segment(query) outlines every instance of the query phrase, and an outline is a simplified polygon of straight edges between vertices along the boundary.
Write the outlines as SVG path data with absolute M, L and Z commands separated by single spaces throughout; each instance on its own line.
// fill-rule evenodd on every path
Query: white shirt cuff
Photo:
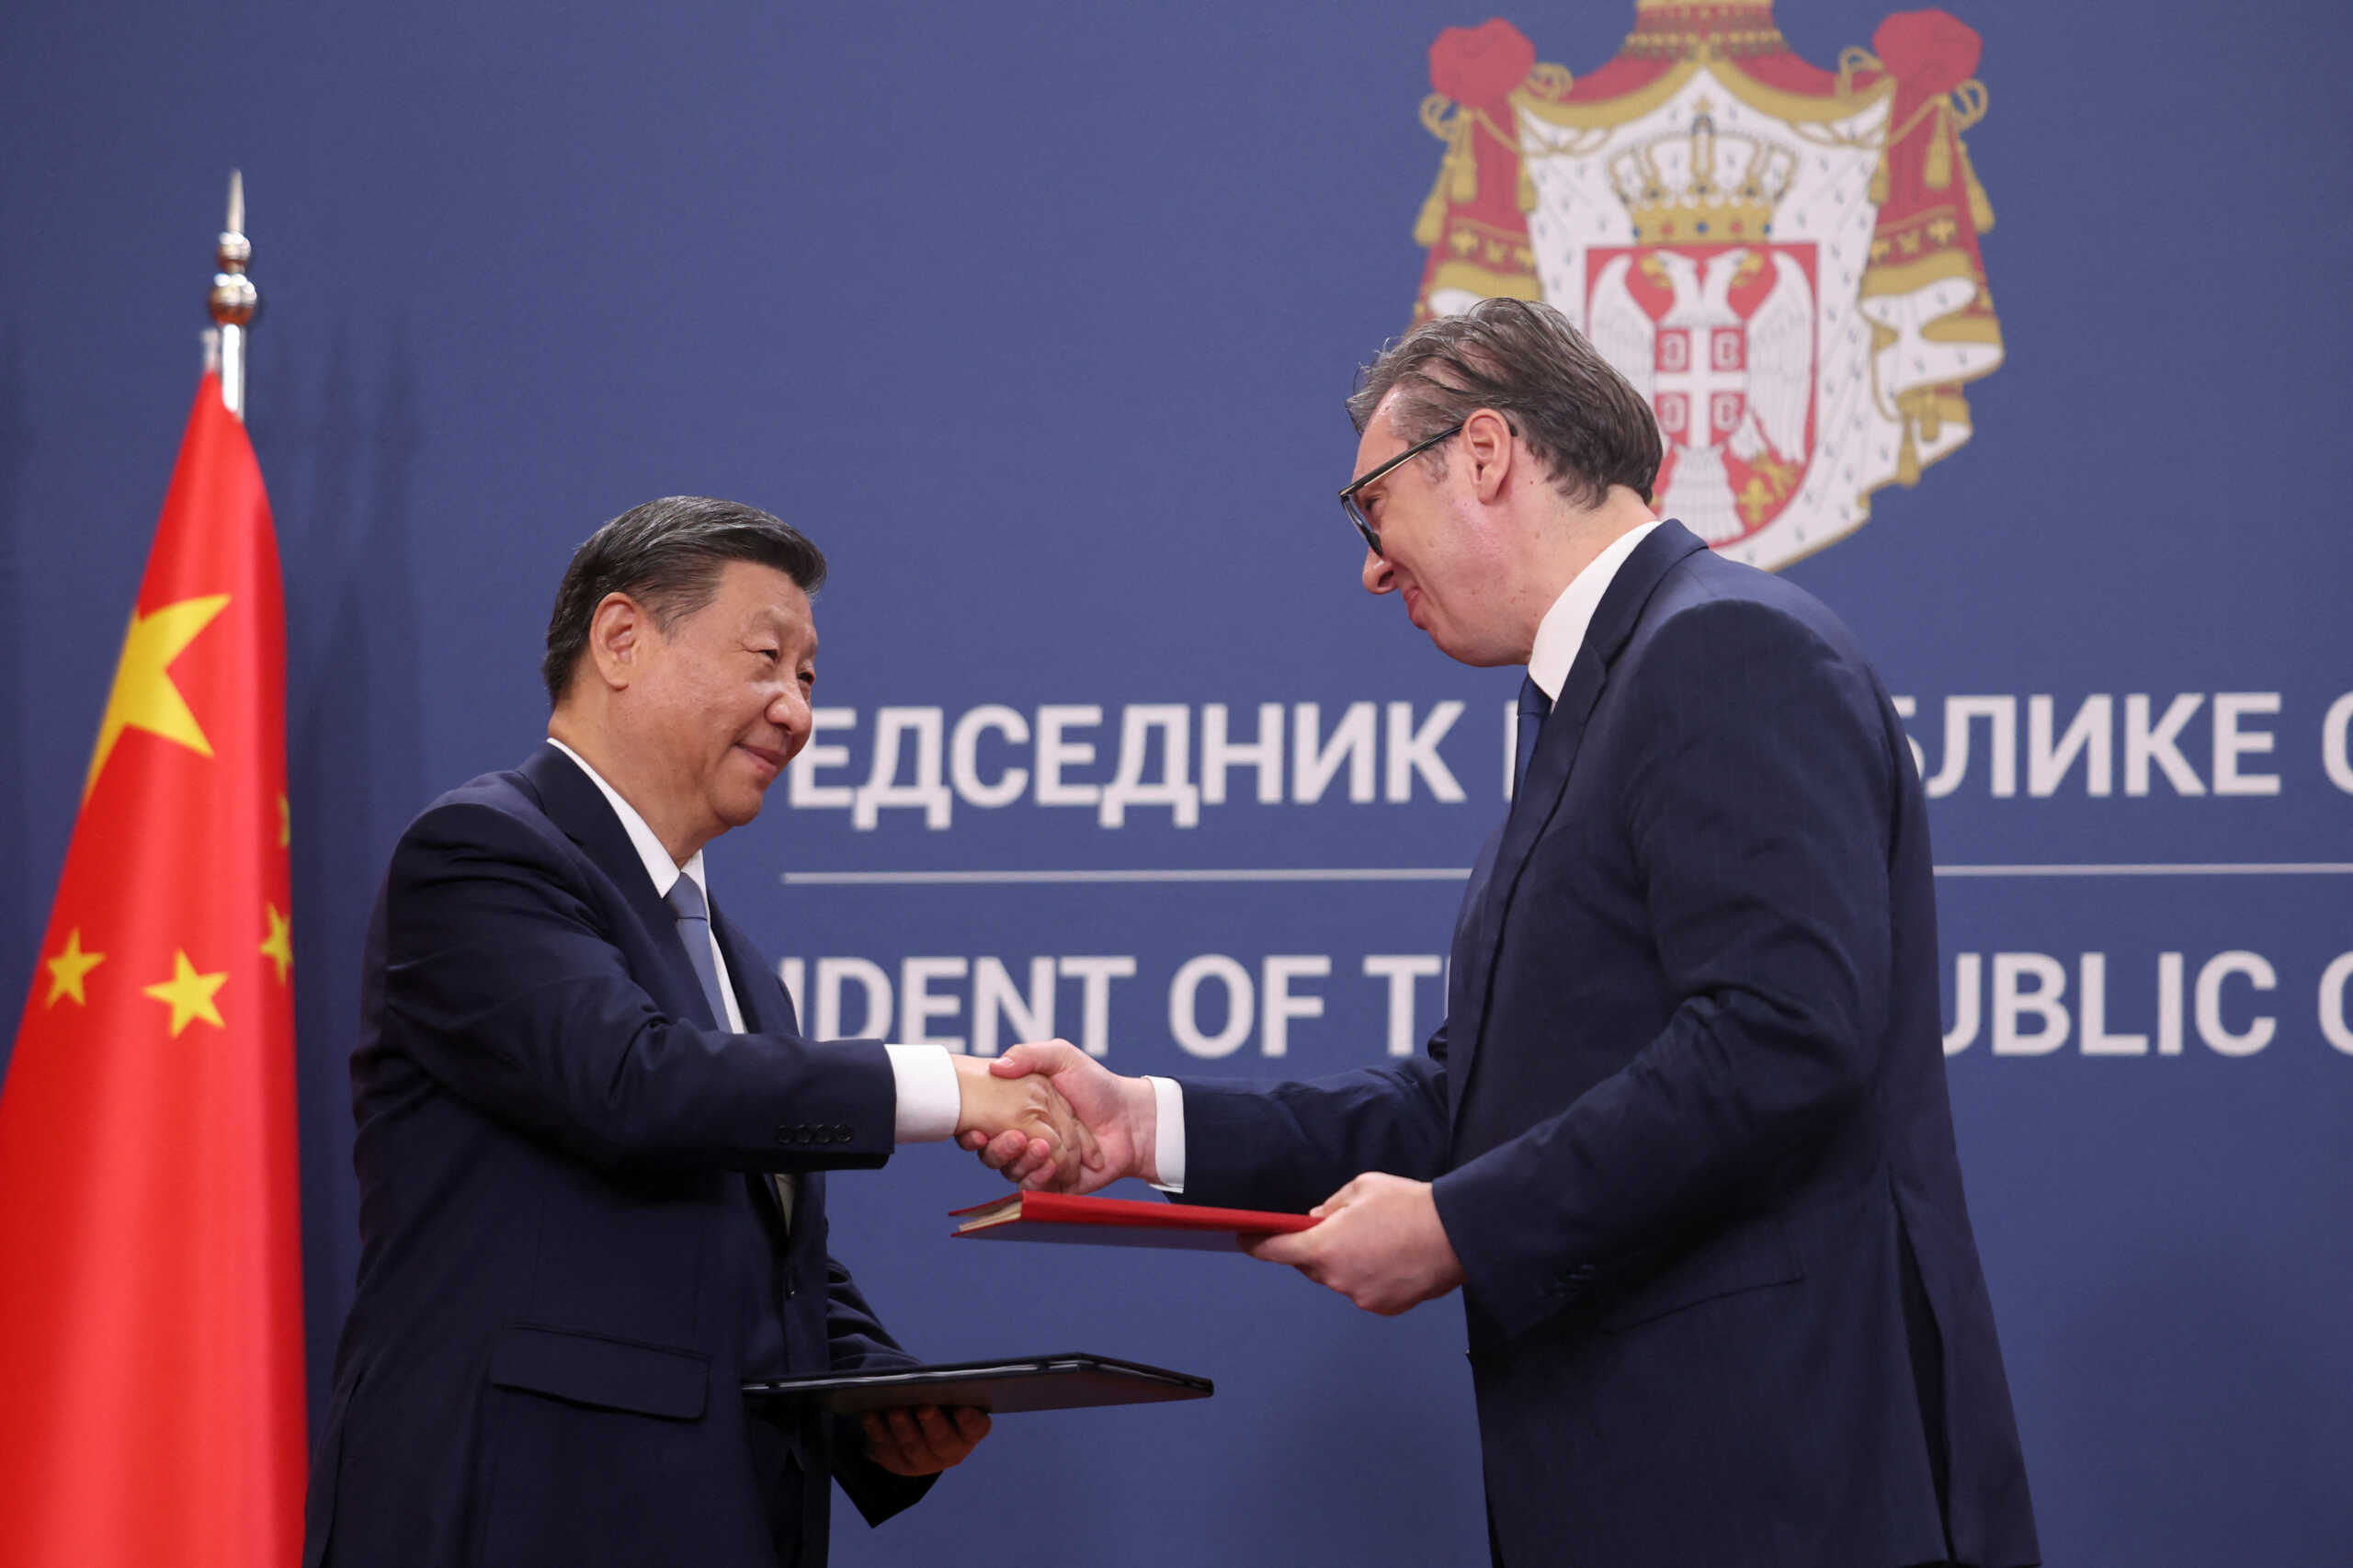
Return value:
M 1148 1074 L 1147 1081 L 1153 1085 L 1155 1100 L 1155 1169 L 1151 1185 L 1165 1192 L 1182 1193 L 1186 1173 L 1186 1143 L 1181 1085 L 1174 1080 Z
M 886 1044 L 896 1085 L 895 1142 L 939 1142 L 954 1135 L 961 1111 L 961 1087 L 949 1052 L 941 1046 Z

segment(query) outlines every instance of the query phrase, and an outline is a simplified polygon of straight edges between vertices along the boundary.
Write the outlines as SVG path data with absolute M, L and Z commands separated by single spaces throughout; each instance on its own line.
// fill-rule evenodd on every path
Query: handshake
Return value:
M 1083 1194 L 1131 1175 L 1155 1181 L 1156 1096 L 1150 1080 L 1117 1075 L 1064 1040 L 1020 1044 L 994 1061 L 961 1056 L 953 1059 L 959 1080 L 960 1109 L 955 1135 L 960 1144 L 1017 1185 L 1031 1189 Z
M 1159 1096 L 1152 1080 L 1120 1076 L 1064 1040 L 1019 1044 L 996 1061 L 954 1057 L 962 1099 L 956 1137 L 962 1147 L 1025 1189 L 1087 1193 L 1128 1176 L 1162 1182 L 1158 1146 Z M 1307 1232 L 1262 1237 L 1245 1245 L 1254 1258 L 1290 1267 L 1370 1312 L 1390 1316 L 1461 1286 L 1464 1273 L 1442 1224 L 1429 1182 L 1367 1170 L 1309 1211 L 1322 1222 Z M 1172 1138 L 1172 1164 L 1185 1161 L 1177 1150 L 1181 1131 Z

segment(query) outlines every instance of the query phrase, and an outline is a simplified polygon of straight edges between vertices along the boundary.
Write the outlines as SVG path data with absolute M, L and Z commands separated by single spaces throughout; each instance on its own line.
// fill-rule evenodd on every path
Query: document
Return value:
M 1236 1252 L 1245 1240 L 1308 1229 L 1320 1221 L 1305 1214 L 1234 1210 L 1038 1192 L 1019 1192 L 992 1202 L 951 1211 L 951 1217 L 963 1220 L 953 1235 L 969 1238 Z

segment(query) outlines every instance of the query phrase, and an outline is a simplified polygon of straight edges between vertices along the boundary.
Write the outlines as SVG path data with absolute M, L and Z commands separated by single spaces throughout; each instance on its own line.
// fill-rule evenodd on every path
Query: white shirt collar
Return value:
M 1557 699 L 1574 660 L 1584 643 L 1590 623 L 1616 574 L 1641 541 L 1660 525 L 1657 518 L 1631 528 L 1609 544 L 1564 588 L 1540 623 L 1528 666 L 1528 674 L 1549 699 Z
M 641 858 L 657 895 L 665 898 L 681 874 L 690 879 L 709 901 L 702 851 L 699 849 L 682 868 L 676 864 L 641 814 L 581 756 L 561 741 L 550 736 L 547 743 L 573 760 L 603 794 L 614 811 Z

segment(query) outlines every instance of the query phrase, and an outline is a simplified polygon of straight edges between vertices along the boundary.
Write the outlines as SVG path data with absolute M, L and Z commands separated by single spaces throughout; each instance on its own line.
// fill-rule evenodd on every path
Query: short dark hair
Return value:
M 604 524 L 577 549 L 564 573 L 549 622 L 541 675 L 552 707 L 561 704 L 585 646 L 597 608 L 609 594 L 622 593 L 640 602 L 663 633 L 710 603 L 726 562 L 740 560 L 775 568 L 813 596 L 828 571 L 823 551 L 801 532 L 767 512 L 742 504 L 698 496 L 669 496 L 644 503 Z
M 1427 320 L 1388 346 L 1364 370 L 1346 406 L 1359 434 L 1392 391 L 1401 392 L 1392 412 L 1400 432 L 1409 443 L 1429 438 L 1483 408 L 1496 410 L 1546 466 L 1560 491 L 1575 505 L 1598 506 L 1611 485 L 1625 485 L 1649 503 L 1664 450 L 1656 417 L 1648 403 L 1560 312 L 1542 302 L 1489 297 L 1461 313 Z M 1443 448 L 1432 452 L 1443 472 Z

